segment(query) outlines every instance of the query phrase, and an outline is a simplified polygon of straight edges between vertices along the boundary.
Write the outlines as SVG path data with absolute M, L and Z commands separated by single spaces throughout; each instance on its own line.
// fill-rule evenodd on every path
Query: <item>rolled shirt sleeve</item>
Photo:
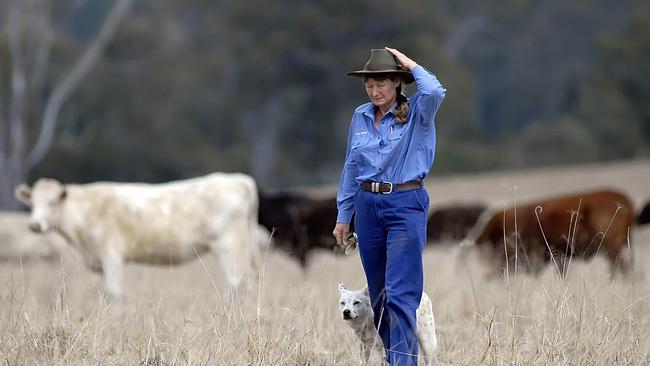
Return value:
M 360 174 L 356 164 L 353 160 L 351 152 L 350 154 L 353 129 L 352 122 L 350 126 L 350 129 L 348 137 L 345 161 L 341 177 L 337 194 L 337 203 L 338 213 L 336 223 L 350 223 L 354 210 L 354 196 L 360 188 L 355 178 Z
M 421 65 L 416 65 L 411 71 L 415 79 L 418 91 L 415 99 L 416 105 L 416 109 L 420 115 L 422 123 L 432 123 L 436 112 L 438 108 L 444 99 L 446 90 L 439 81 L 436 76 Z

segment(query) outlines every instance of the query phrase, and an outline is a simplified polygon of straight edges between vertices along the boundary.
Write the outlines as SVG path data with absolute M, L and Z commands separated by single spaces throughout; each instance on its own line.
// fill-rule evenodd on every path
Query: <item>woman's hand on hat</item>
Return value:
M 384 48 L 389 52 L 394 55 L 397 60 L 398 63 L 410 71 L 411 70 L 416 66 L 417 66 L 417 63 L 399 51 L 395 49 L 387 47 Z

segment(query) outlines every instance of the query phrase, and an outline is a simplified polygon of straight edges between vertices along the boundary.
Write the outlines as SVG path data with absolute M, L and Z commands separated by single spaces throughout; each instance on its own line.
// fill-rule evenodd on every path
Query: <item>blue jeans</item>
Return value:
M 423 291 L 423 275 L 422 254 L 426 241 L 426 224 L 429 201 L 428 193 L 423 189 L 394 192 L 388 195 L 359 190 L 355 197 L 355 230 L 358 236 L 361 260 L 367 278 L 369 293 L 375 316 L 374 321 L 385 348 L 387 362 L 392 366 L 417 366 L 418 345 L 416 331 L 416 313 Z

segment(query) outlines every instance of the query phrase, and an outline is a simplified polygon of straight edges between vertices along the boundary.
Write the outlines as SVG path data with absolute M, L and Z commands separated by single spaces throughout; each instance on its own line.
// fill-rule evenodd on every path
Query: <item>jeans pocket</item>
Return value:
M 429 203 L 429 201 L 428 192 L 423 188 L 419 189 L 417 189 L 413 190 L 416 199 L 420 208 L 423 212 L 428 213 Z

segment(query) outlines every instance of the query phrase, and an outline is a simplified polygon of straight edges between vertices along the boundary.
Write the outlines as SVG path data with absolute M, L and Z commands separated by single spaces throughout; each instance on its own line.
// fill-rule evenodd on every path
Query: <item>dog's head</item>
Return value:
M 339 300 L 339 308 L 341 315 L 344 320 L 352 320 L 368 314 L 372 311 L 367 286 L 359 290 L 348 290 L 341 280 L 338 285 L 340 295 Z

